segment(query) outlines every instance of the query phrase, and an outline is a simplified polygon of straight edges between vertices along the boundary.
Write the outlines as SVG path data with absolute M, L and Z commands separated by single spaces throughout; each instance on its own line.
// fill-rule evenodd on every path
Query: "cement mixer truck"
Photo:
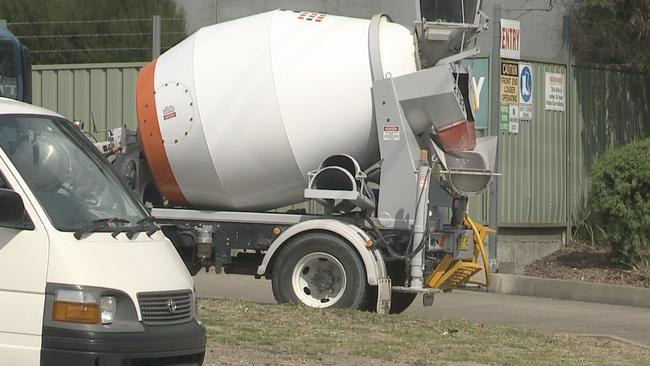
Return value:
M 141 69 L 137 85 L 138 131 L 118 128 L 101 147 L 139 198 L 152 207 L 152 214 L 176 247 L 192 273 L 209 269 L 270 279 L 275 298 L 281 303 L 299 303 L 318 308 L 337 307 L 399 313 L 408 307 L 419 293 L 429 306 L 436 292 L 453 289 L 476 280 L 477 273 L 484 270 L 483 284 L 488 278 L 484 240 L 490 231 L 467 217 L 467 198 L 484 190 L 492 178 L 497 144 L 496 137 L 476 138 L 473 117 L 477 103 L 469 69 L 458 62 L 477 53 L 476 36 L 486 29 L 487 20 L 479 1 L 422 1 L 413 31 L 392 22 L 385 14 L 365 20 L 304 11 L 276 10 L 203 28 Z M 318 212 L 284 211 L 278 208 L 309 200 L 318 203 Z

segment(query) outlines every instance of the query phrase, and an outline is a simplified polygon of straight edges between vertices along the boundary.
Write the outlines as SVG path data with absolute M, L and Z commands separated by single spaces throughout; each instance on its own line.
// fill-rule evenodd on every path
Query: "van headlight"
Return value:
M 117 298 L 114 296 L 102 296 L 100 302 L 100 316 L 102 324 L 110 324 L 114 322 L 117 306 Z
M 117 300 L 115 296 L 101 296 L 95 291 L 87 290 L 65 289 L 57 289 L 55 293 L 52 318 L 56 321 L 86 324 L 111 324 L 114 320 L 117 306 Z

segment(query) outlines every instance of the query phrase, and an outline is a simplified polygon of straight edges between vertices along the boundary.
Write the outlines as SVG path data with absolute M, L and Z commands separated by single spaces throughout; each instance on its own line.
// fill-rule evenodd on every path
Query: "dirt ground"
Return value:
M 603 284 L 619 285 L 650 288 L 650 274 L 632 270 L 625 266 L 612 260 L 607 249 L 602 247 L 581 243 L 572 243 L 567 247 L 562 249 L 527 266 L 524 274 L 529 276 L 567 280 L 582 281 Z

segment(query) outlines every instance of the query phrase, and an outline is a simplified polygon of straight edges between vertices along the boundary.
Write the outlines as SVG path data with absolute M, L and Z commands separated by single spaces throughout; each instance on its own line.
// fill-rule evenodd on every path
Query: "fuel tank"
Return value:
M 377 134 L 373 123 L 372 86 L 368 40 L 370 20 L 335 16 L 316 13 L 277 10 L 203 28 L 150 63 L 140 72 L 137 88 L 137 104 L 140 139 L 148 162 L 161 193 L 173 204 L 198 208 L 238 210 L 259 210 L 275 208 L 302 201 L 308 172 L 318 167 L 324 159 L 333 154 L 347 154 L 355 158 L 362 168 L 379 161 Z M 415 39 L 408 29 L 383 19 L 380 25 L 380 48 L 383 70 L 395 77 L 416 71 Z

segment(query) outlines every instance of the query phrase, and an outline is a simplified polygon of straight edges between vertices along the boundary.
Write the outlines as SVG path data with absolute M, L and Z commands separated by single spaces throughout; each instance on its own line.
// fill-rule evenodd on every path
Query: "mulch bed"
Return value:
M 608 250 L 601 247 L 578 243 L 573 243 L 566 247 L 527 266 L 525 270 L 525 275 L 537 277 L 588 282 L 603 284 L 620 285 L 650 288 L 650 276 L 631 270 L 612 260 Z

